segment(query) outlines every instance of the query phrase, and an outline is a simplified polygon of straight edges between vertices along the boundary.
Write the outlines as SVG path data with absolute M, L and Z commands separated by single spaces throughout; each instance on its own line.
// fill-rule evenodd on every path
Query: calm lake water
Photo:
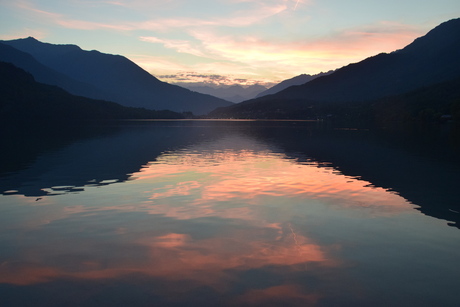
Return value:
M 0 178 L 0 306 L 458 306 L 460 283 L 460 208 L 458 195 L 460 166 L 454 153 L 439 144 L 449 144 L 448 140 L 424 143 L 413 137 L 392 140 L 365 130 L 333 129 L 314 122 L 188 121 L 156 121 L 152 122 L 130 122 L 69 132 L 57 129 L 44 132 L 33 130 L 4 137 Z

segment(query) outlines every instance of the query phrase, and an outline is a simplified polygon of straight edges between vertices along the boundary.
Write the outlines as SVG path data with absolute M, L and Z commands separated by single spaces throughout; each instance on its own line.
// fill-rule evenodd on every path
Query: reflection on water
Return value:
M 322 306 L 422 306 L 453 306 L 458 302 L 455 291 L 459 286 L 460 232 L 444 220 L 421 214 L 419 204 L 402 197 L 407 189 L 399 191 L 366 168 L 352 167 L 358 151 L 372 155 L 374 148 L 382 149 L 364 135 L 318 135 L 309 123 L 162 122 L 142 125 L 126 125 L 113 131 L 69 143 L 39 155 L 29 167 L 4 175 L 0 182 L 4 195 L 0 197 L 0 302 L 2 306 Z M 386 151 L 389 157 L 402 156 L 401 152 L 393 148 Z M 387 174 L 374 162 L 378 174 Z M 454 215 L 456 207 L 445 206 Z M 399 187 L 400 178 L 395 178 L 395 187 Z M 382 180 L 368 181 L 366 177 Z

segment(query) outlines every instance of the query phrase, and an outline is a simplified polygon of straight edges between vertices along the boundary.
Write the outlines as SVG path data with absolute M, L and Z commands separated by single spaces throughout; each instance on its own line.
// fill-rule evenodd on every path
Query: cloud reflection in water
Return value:
M 340 243 L 320 243 L 309 234 L 310 227 L 317 224 L 318 210 L 335 211 L 345 216 L 355 209 L 368 218 L 391 216 L 409 212 L 414 208 L 402 198 L 381 188 L 371 187 L 368 182 L 343 175 L 331 168 L 312 161 L 300 164 L 271 149 L 266 145 L 241 136 L 231 136 L 215 142 L 194 145 L 178 151 L 165 152 L 132 176 L 133 180 L 102 187 L 87 187 L 84 193 L 55 196 L 45 200 L 52 209 L 45 222 L 24 229 L 28 239 L 0 267 L 0 283 L 28 286 L 64 281 L 77 283 L 115 280 L 120 283 L 137 284 L 139 280 L 148 279 L 155 287 L 146 287 L 141 290 L 161 298 L 160 301 L 178 302 L 182 300 L 198 300 L 204 289 L 226 299 L 227 304 L 249 305 L 280 301 L 290 302 L 294 305 L 313 304 L 326 295 L 331 287 L 340 293 L 340 270 L 346 266 L 339 256 L 342 247 Z M 359 292 L 359 286 L 349 286 L 350 293 Z M 315 287 L 308 283 L 305 279 L 315 280 Z M 336 276 L 336 280 L 330 280 L 332 273 Z

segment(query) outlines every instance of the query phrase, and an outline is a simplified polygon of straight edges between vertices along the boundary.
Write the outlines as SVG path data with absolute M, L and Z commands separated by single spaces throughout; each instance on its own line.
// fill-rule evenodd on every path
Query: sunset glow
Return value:
M 336 267 L 340 262 L 327 254 L 340 246 L 319 246 L 304 233 L 300 233 L 290 222 L 299 212 L 296 203 L 313 208 L 318 203 L 326 204 L 332 210 L 366 210 L 369 217 L 382 217 L 403 214 L 411 211 L 413 207 L 402 198 L 381 188 L 370 187 L 368 182 L 342 175 L 332 168 L 313 162 L 298 164 L 281 154 L 273 153 L 265 145 L 240 137 L 226 138 L 212 144 L 196 145 L 177 152 L 167 152 L 133 175 L 134 180 L 124 183 L 145 200 L 140 203 L 128 203 L 97 208 L 79 205 L 49 212 L 45 218 L 36 217 L 33 224 L 24 220 L 24 225 L 31 229 L 81 214 L 92 214 L 109 210 L 115 212 L 140 212 L 155 216 L 162 216 L 181 221 L 213 217 L 245 226 L 240 230 L 235 228 L 223 236 L 198 239 L 179 232 L 146 233 L 137 238 L 135 244 L 145 247 L 149 251 L 139 263 L 121 261 L 106 267 L 97 258 L 80 264 L 78 273 L 70 272 L 58 267 L 38 267 L 34 264 L 50 252 L 38 246 L 26 251 L 19 267 L 12 263 L 4 263 L 0 268 L 0 282 L 22 285 L 40 283 L 57 278 L 68 277 L 90 279 L 113 278 L 136 272 L 167 279 L 187 279 L 223 290 L 225 286 L 223 275 L 225 270 L 245 270 L 274 265 L 293 266 L 302 265 L 296 269 L 308 269 L 310 263 Z M 282 213 L 278 210 L 276 217 L 270 214 L 271 207 L 286 198 L 290 199 Z M 93 240 L 76 243 L 83 250 L 94 244 Z M 113 229 L 115 236 L 124 236 L 129 229 Z M 235 144 L 250 148 L 238 150 L 224 149 Z M 45 206 L 53 206 L 55 198 L 46 198 Z M 288 288 L 272 289 L 274 296 L 279 291 L 290 292 Z M 246 299 L 251 299 L 256 293 L 248 294 Z M 74 248 L 62 242 L 67 249 Z M 135 196 L 125 195 L 126 200 Z M 34 205 L 35 201 L 31 200 L 29 205 Z M 85 227 L 98 227 L 96 224 Z
M 405 200 L 397 195 L 380 188 L 369 187 L 369 183 L 355 178 L 347 177 L 337 173 L 333 168 L 321 166 L 314 162 L 299 165 L 280 155 L 268 152 L 234 151 L 209 151 L 204 154 L 193 154 L 195 148 L 190 148 L 189 154 L 184 155 L 183 152 L 166 154 L 134 176 L 157 187 L 145 192 L 153 202 L 149 212 L 181 219 L 186 219 L 210 216 L 256 220 L 253 216 L 259 214 L 257 207 L 265 196 L 272 197 L 284 197 L 304 199 L 319 199 L 323 202 L 328 202 L 337 209 L 336 200 L 342 200 L 339 207 L 358 208 L 366 207 L 371 215 L 392 215 L 412 210 Z M 196 201 L 182 204 L 177 197 L 194 195 Z M 247 204 L 255 205 L 253 210 L 248 209 Z M 240 206 L 234 201 L 243 201 L 244 205 Z M 353 202 L 344 202 L 343 199 L 353 199 Z M 221 141 L 232 143 L 231 139 Z M 174 204 L 168 200 L 174 198 Z M 198 192 L 202 197 L 195 197 Z M 196 148 L 196 152 L 200 152 L 200 148 Z
M 402 48 L 441 22 L 457 17 L 460 13 L 460 6 L 456 0 L 443 0 L 437 3 L 410 1 L 401 2 L 355 1 L 351 2 L 304 0 L 237 1 L 233 0 L 213 1 L 147 1 L 143 0 L 129 1 L 62 1 L 54 0 L 48 1 L 23 0 L 0 2 L 0 39 L 14 39 L 32 36 L 42 41 L 57 44 L 76 44 L 86 50 L 97 50 L 107 53 L 124 55 L 154 75 L 167 82 L 205 82 L 229 84 L 233 83 L 250 84 L 259 83 L 268 85 L 303 73 L 312 74 L 332 70 L 382 52 L 389 52 Z M 217 82 L 215 76 L 224 76 Z
M 0 258 L 0 284 L 3 302 L 14 299 L 14 306 L 24 306 L 33 301 L 38 306 L 110 306 L 126 302 L 134 306 L 327 306 L 332 302 L 354 302 L 349 306 L 372 306 L 371 302 L 385 302 L 389 292 L 417 298 L 421 304 L 403 304 L 410 306 L 423 305 L 419 287 L 412 286 L 437 269 L 443 268 L 439 289 L 452 293 L 448 300 L 455 302 L 458 229 L 448 226 L 446 221 L 422 213 L 423 206 L 403 197 L 406 190 L 363 179 L 373 177 L 352 170 L 372 166 L 369 161 L 355 156 L 357 152 L 364 151 L 393 171 L 407 161 L 418 165 L 420 157 L 408 159 L 395 149 L 373 143 L 367 146 L 357 145 L 371 136 L 363 130 L 334 130 L 334 135 L 314 130 L 318 123 L 295 121 L 195 121 L 128 122 L 117 131 L 80 140 L 37 157 L 31 167 L 9 177 L 14 184 L 0 194 L 0 227 L 2 252 Z M 350 164 L 340 163 L 334 154 L 329 156 L 323 152 L 344 152 Z M 422 170 L 429 170 L 436 161 L 426 159 Z M 433 290 L 433 283 L 428 278 L 420 286 Z M 432 302 L 438 295 L 425 290 Z M 170 139 L 178 136 L 182 139 L 176 143 Z M 403 167 L 399 174 L 405 174 L 409 168 Z M 51 168 L 48 161 L 57 162 Z M 347 151 L 355 145 L 357 150 Z

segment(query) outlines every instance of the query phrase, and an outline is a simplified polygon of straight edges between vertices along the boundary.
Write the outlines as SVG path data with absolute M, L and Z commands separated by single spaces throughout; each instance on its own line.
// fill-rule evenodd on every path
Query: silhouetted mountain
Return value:
M 20 68 L 32 74 L 37 82 L 59 86 L 72 94 L 95 98 L 104 98 L 104 93 L 95 87 L 73 79 L 46 66 L 39 62 L 31 55 L 6 44 L 0 43 L 0 61 L 11 63 Z
M 55 45 L 41 42 L 30 37 L 25 39 L 3 41 L 3 43 L 30 54 L 41 63 L 56 71 L 82 83 L 88 84 L 97 89 L 98 93 L 78 92 L 73 93 L 99 99 L 101 98 L 119 103 L 125 106 L 138 107 L 160 110 L 167 109 L 178 112 L 190 111 L 196 114 L 203 114 L 217 107 L 231 105 L 227 101 L 208 95 L 199 94 L 183 88 L 160 81 L 128 59 L 119 55 L 106 54 L 96 51 L 86 51 L 75 45 Z M 103 93 L 102 98 L 99 94 Z M 56 83 L 49 83 L 55 85 Z
M 241 102 L 245 100 L 251 99 L 256 97 L 258 93 L 267 90 L 264 86 L 256 84 L 246 87 L 240 85 L 224 86 L 217 86 L 215 87 L 203 85 L 197 85 L 193 83 L 177 83 L 178 86 L 184 87 L 190 90 L 204 94 L 208 94 L 217 97 L 236 103 Z
M 302 74 L 289 79 L 285 80 L 274 86 L 258 94 L 256 97 L 257 98 L 268 95 L 274 94 L 283 90 L 291 86 L 304 84 L 313 80 L 319 77 L 325 76 L 330 74 L 334 72 L 333 70 L 324 73 L 322 72 L 318 74 L 312 75 L 306 74 Z
M 428 122 L 451 119 L 460 122 L 460 76 L 458 78 L 429 86 L 425 86 L 413 91 L 399 95 L 387 97 L 377 100 L 370 106 L 373 119 L 382 126 L 388 126 L 400 123 L 417 121 L 422 122 Z
M 75 96 L 58 87 L 36 82 L 32 75 L 17 67 L 10 63 L 0 62 L 0 122 L 17 123 L 24 124 L 38 121 L 45 122 L 69 122 L 93 120 L 108 119 L 147 118 L 182 118 L 182 115 L 171 111 L 156 111 L 122 106 L 116 103 L 105 101 L 92 99 L 79 96 Z
M 383 53 L 366 59 L 358 63 L 348 65 L 336 71 L 330 75 L 315 79 L 303 85 L 290 87 L 276 94 L 262 97 L 257 99 L 246 101 L 234 106 L 217 110 L 211 113 L 211 116 L 222 117 L 253 117 L 258 118 L 289 117 L 294 114 L 297 118 L 318 116 L 317 107 L 324 108 L 331 106 L 330 111 L 348 107 L 359 108 L 361 104 L 365 105 L 387 96 L 400 95 L 420 88 L 455 79 L 460 76 L 460 58 L 457 53 L 460 48 L 460 19 L 454 19 L 440 25 L 424 36 L 418 39 L 403 49 L 387 54 Z
M 308 104 L 301 100 L 293 100 L 287 103 L 281 99 L 266 101 L 258 101 L 248 104 L 243 103 L 211 112 L 209 116 L 215 118 L 259 118 L 282 119 L 332 119 L 346 124 L 367 125 L 374 125 L 398 128 L 402 123 L 423 122 L 432 122 L 450 119 L 460 122 L 460 76 L 458 78 L 424 87 L 403 94 L 385 97 L 371 102 L 329 103 L 312 102 Z

